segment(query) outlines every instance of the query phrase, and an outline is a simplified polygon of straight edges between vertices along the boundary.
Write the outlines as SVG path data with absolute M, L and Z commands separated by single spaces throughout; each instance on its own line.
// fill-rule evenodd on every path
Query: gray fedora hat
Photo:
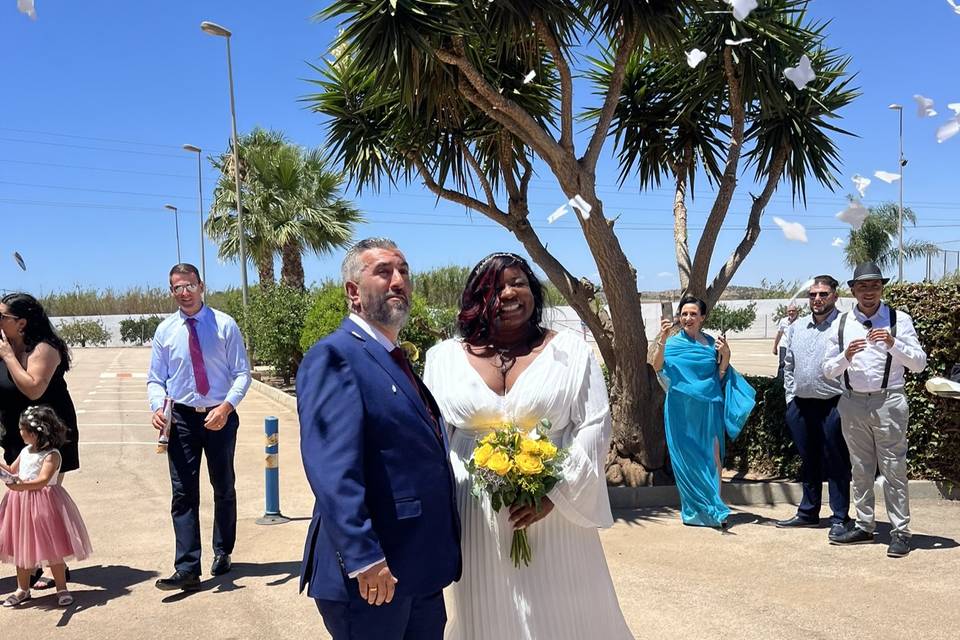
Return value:
M 869 280 L 881 280 L 883 284 L 889 283 L 890 278 L 884 278 L 878 266 L 873 262 L 866 262 L 857 265 L 854 272 L 852 280 L 848 280 L 848 286 L 853 287 L 855 282 Z

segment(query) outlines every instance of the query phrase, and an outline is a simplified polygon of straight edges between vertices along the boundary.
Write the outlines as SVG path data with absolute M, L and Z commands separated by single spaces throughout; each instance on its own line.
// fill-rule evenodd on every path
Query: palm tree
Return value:
M 899 248 L 896 242 L 899 229 L 899 207 L 894 203 L 885 203 L 869 208 L 869 213 L 860 229 L 850 229 L 848 241 L 844 248 L 846 264 L 852 268 L 864 262 L 875 262 L 881 269 L 894 266 L 898 262 Z M 924 257 L 931 251 L 936 249 L 936 245 L 927 241 L 907 240 L 903 243 L 904 261 L 913 260 Z M 903 208 L 903 218 L 905 223 L 916 224 L 916 213 L 908 207 Z
M 282 134 L 257 128 L 240 140 L 240 167 L 244 213 L 245 240 L 252 260 L 258 269 L 261 287 L 274 283 L 274 257 L 281 256 L 281 280 L 285 285 L 305 289 L 302 257 L 307 250 L 321 255 L 351 242 L 353 226 L 363 220 L 359 210 L 338 194 L 343 181 L 342 175 L 328 170 L 322 152 L 318 150 L 305 150 L 286 141 Z M 215 191 L 211 214 L 205 226 L 209 235 L 220 242 L 220 258 L 236 259 L 240 243 L 234 216 L 236 208 L 231 154 L 225 153 L 212 162 L 222 172 Z

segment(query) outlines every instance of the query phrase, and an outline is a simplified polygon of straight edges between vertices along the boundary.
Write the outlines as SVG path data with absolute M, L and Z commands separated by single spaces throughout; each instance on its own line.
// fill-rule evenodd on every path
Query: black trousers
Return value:
M 822 497 L 822 482 L 827 479 L 829 502 L 832 513 L 830 520 L 832 524 L 847 522 L 850 499 L 851 466 L 848 450 L 842 433 L 840 417 L 837 408 L 839 396 L 829 399 L 794 398 L 787 406 L 786 421 L 801 458 L 800 478 L 803 486 L 803 496 L 797 512 L 798 516 L 808 521 L 819 521 Z
M 425 596 L 411 596 L 395 599 L 389 604 L 373 606 L 360 599 L 354 579 L 351 583 L 350 601 L 346 602 L 316 599 L 316 603 L 326 628 L 334 640 L 442 640 L 445 624 L 447 619 L 442 591 Z
M 239 420 L 236 412 L 232 412 L 222 430 L 214 431 L 204 427 L 205 414 L 175 407 L 168 447 L 168 459 L 172 490 L 171 512 L 176 540 L 175 570 L 200 575 L 201 547 L 199 510 L 200 500 L 200 473 L 201 457 L 205 455 L 214 497 L 213 549 L 215 554 L 232 554 L 235 542 L 237 513 L 235 485 L 234 458 Z

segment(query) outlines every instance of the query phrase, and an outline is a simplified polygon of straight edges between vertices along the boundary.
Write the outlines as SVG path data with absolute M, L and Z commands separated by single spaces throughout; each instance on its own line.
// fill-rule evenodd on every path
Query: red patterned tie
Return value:
M 189 333 L 189 347 L 196 385 L 198 393 L 205 396 L 209 392 L 210 388 L 200 343 L 196 327 L 197 318 L 187 318 Z

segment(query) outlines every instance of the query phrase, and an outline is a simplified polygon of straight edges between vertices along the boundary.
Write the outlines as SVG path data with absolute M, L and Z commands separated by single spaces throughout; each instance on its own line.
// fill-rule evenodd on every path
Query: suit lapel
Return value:
M 415 408 L 422 418 L 424 425 L 429 431 L 432 438 L 437 439 L 434 431 L 433 422 L 419 393 L 413 386 L 407 375 L 388 353 L 386 349 L 348 318 L 344 320 L 341 328 L 362 341 L 365 350 L 380 366 L 393 381 L 394 385 L 401 390 Z M 441 423 L 441 434 L 443 429 Z

